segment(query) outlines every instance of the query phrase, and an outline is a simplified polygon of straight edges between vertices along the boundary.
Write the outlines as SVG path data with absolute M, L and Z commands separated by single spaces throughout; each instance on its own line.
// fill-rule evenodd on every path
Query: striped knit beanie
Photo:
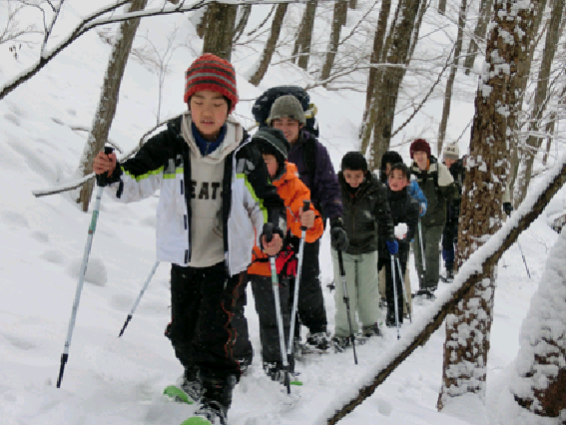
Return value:
M 230 102 L 229 109 L 229 114 L 233 111 L 238 101 L 235 73 L 233 66 L 227 61 L 212 54 L 206 53 L 195 60 L 191 65 L 186 72 L 186 82 L 184 98 L 184 102 L 188 103 L 190 98 L 195 92 L 208 90 L 218 92 L 227 98 Z

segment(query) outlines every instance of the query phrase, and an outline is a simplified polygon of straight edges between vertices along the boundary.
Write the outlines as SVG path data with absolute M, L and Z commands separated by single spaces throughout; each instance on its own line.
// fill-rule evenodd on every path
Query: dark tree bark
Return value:
M 257 69 L 250 79 L 249 82 L 255 86 L 259 85 L 268 69 L 270 63 L 278 41 L 283 23 L 288 7 L 288 3 L 282 3 L 277 5 L 276 10 L 272 24 L 270 35 L 267 41 L 260 61 Z
M 475 40 L 484 39 L 486 35 L 487 26 L 490 19 L 490 15 L 492 4 L 492 0 L 481 0 L 479 6 L 479 13 L 476 26 L 474 32 L 474 36 L 471 38 L 468 49 L 467 56 L 464 63 L 465 70 L 465 74 L 469 75 L 470 71 L 473 67 L 475 59 L 478 53 L 479 46 Z
M 372 169 L 379 166 L 383 153 L 388 150 L 391 137 L 396 105 L 400 86 L 406 71 L 406 65 L 409 61 L 408 54 L 410 47 L 411 36 L 415 28 L 417 14 L 421 0 L 401 0 L 398 6 L 397 20 L 393 22 L 391 31 L 392 35 L 389 49 L 385 51 L 387 67 L 381 73 L 380 84 L 376 86 L 374 99 L 364 137 L 369 137 L 370 128 L 373 132 L 372 153 L 369 166 Z
M 298 57 L 296 62 L 299 67 L 306 70 L 308 66 L 311 47 L 312 35 L 316 11 L 318 4 L 318 0 L 308 0 L 306 6 L 300 27 L 300 30 L 294 46 L 294 57 Z
M 445 15 L 446 12 L 447 0 L 439 0 L 438 5 L 438 13 L 442 15 Z
M 212 53 L 230 62 L 232 50 L 232 43 L 236 18 L 237 6 L 233 5 L 214 3 L 210 3 L 206 14 L 207 18 L 206 27 L 203 44 L 203 53 Z
M 449 74 L 446 87 L 443 106 L 442 115 L 439 127 L 437 146 L 437 155 L 440 156 L 445 138 L 447 125 L 450 113 L 452 93 L 454 82 L 458 69 L 460 56 L 463 42 L 463 35 L 465 23 L 467 6 L 467 0 L 461 0 L 461 4 L 458 21 L 458 30 L 454 50 L 453 65 Z
M 252 4 L 246 4 L 239 7 L 239 9 L 241 12 L 238 22 L 234 31 L 233 40 L 233 44 L 236 43 L 241 36 L 248 22 L 251 12 Z
M 565 12 L 565 0 L 555 0 L 553 6 L 551 17 L 548 23 L 545 44 L 536 87 L 535 100 L 530 117 L 530 131 L 526 143 L 527 149 L 522 150 L 521 165 L 521 173 L 516 185 L 513 202 L 516 206 L 523 200 L 526 195 L 531 178 L 536 153 L 540 150 L 543 140 L 542 138 L 536 136 L 544 113 L 548 104 L 547 99 L 549 91 L 548 88 L 550 83 L 551 67 L 555 54 L 559 40 L 560 35 L 559 30 L 561 26 L 562 18 Z
M 495 0 L 493 20 L 494 24 L 488 38 L 486 56 L 488 71 L 480 81 L 475 101 L 475 114 L 471 131 L 470 154 L 467 161 L 467 172 L 464 183 L 458 240 L 457 261 L 459 267 L 477 250 L 483 245 L 487 238 L 497 232 L 501 226 L 502 199 L 508 178 L 510 153 L 508 129 L 516 120 L 517 89 L 520 83 L 518 65 L 525 59 L 529 42 L 526 31 L 534 18 L 533 5 L 515 0 Z M 464 295 L 448 318 L 446 324 L 446 341 L 444 347 L 443 382 L 437 405 L 440 411 L 450 399 L 469 393 L 477 394 L 484 402 L 486 383 L 486 369 L 490 342 L 495 284 L 495 263 L 479 274 L 471 290 Z
M 382 51 L 384 43 L 391 6 L 391 0 L 382 0 L 382 2 L 379 16 L 373 43 L 373 47 L 370 60 L 370 64 L 378 64 L 382 57 Z M 371 68 L 369 72 L 366 95 L 366 101 L 363 121 L 365 121 L 368 111 L 370 107 L 377 82 L 379 73 L 378 68 Z
M 95 157 L 103 148 L 108 137 L 117 106 L 121 83 L 136 32 L 139 25 L 140 19 L 132 19 L 122 23 L 118 35 L 118 40 L 114 45 L 109 61 L 97 110 L 93 122 L 91 131 L 88 138 L 78 167 L 84 177 L 92 172 L 92 165 Z M 78 196 L 77 203 L 81 204 L 84 212 L 88 211 L 94 185 L 94 181 L 90 180 L 83 185 Z M 127 11 L 132 12 L 143 10 L 146 6 L 148 0 L 134 0 Z
M 326 54 L 326 59 L 324 65 L 323 65 L 320 79 L 323 81 L 328 79 L 331 73 L 336 55 L 339 47 L 340 34 L 342 27 L 346 21 L 347 11 L 348 11 L 347 4 L 347 0 L 339 0 L 334 3 L 333 22 L 331 28 L 330 38 Z

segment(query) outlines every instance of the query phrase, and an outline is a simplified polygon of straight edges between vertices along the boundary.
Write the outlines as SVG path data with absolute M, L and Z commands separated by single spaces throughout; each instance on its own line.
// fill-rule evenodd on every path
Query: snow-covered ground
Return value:
M 85 143 L 85 133 L 72 127 L 90 127 L 110 49 L 92 31 L 70 46 L 41 72 L 0 102 L 0 424 L 178 424 L 192 413 L 192 408 L 168 402 L 160 392 L 180 376 L 181 368 L 163 331 L 169 320 L 169 265 L 161 263 L 123 337 L 117 336 L 155 262 L 155 214 L 158 197 L 124 206 L 104 197 L 61 389 L 55 387 L 92 213 L 81 213 L 70 193 L 37 198 L 31 192 L 60 184 L 72 178 Z M 441 384 L 444 329 L 438 330 L 426 345 L 416 350 L 360 407 L 342 421 L 346 424 L 476 424 L 506 420 L 498 401 L 510 398 L 507 370 L 518 353 L 520 327 L 545 268 L 547 254 L 559 236 L 546 225 L 545 213 L 526 231 L 500 262 L 489 358 L 487 404 L 484 408 L 473 401 L 463 401 L 458 408 L 439 414 L 435 406 Z M 296 365 L 302 380 L 301 399 L 290 409 L 280 386 L 268 380 L 261 370 L 257 318 L 251 303 L 246 311 L 257 356 L 250 372 L 237 386 L 228 420 L 235 424 L 304 424 L 325 422 L 321 416 L 354 396 L 358 384 L 368 379 L 383 355 L 397 344 L 395 331 L 387 330 L 386 336 L 358 348 L 358 365 L 354 365 L 352 352 L 305 357 Z M 144 132 L 156 123 L 157 77 L 138 63 L 130 59 L 110 137 L 126 151 L 135 146 Z M 322 138 L 337 168 L 344 153 L 355 148 L 364 94 L 315 88 L 310 94 L 318 107 Z M 184 17 L 152 18 L 151 30 L 164 33 L 175 23 L 184 30 L 189 44 L 176 50 L 164 88 L 163 114 L 170 117 L 182 111 L 183 72 L 200 49 Z M 253 124 L 250 111 L 253 100 L 267 87 L 283 84 L 304 84 L 303 75 L 284 63 L 271 69 L 258 89 L 241 77 L 238 81 L 241 100 L 235 113 L 248 125 Z M 0 54 L 0 85 L 7 81 L 28 65 L 37 52 L 23 47 L 18 62 L 4 49 Z M 321 255 L 322 279 L 331 332 L 334 324 L 334 298 L 325 285 L 333 279 L 328 234 L 324 235 Z M 472 111 L 472 96 L 451 119 L 457 136 L 471 117 L 462 111 Z M 234 65 L 243 77 L 257 58 L 244 50 L 235 54 Z M 414 324 L 404 323 L 401 337 L 421 322 L 428 305 L 415 305 Z M 426 114 L 406 131 L 405 138 L 417 137 L 428 118 Z M 62 22 L 84 12 L 70 6 Z M 554 207 L 565 205 L 565 187 L 556 198 Z M 528 279 L 519 243 L 532 276 Z M 411 261 L 412 286 L 418 281 Z M 441 105 L 433 102 L 428 114 Z M 407 145 L 400 151 L 407 160 Z M 151 26 L 143 22 L 140 32 Z M 440 294 L 450 286 L 441 284 Z M 467 141 L 461 141 L 464 152 Z

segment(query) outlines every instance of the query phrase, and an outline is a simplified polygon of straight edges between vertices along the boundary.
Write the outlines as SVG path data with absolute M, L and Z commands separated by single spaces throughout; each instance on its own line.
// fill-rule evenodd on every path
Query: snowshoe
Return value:
M 426 289 L 421 289 L 416 292 L 416 293 L 412 294 L 412 298 L 420 300 L 432 300 L 436 299 L 436 295 L 435 297 L 434 292 L 437 288 L 424 288 Z
M 189 404 L 189 405 L 194 404 L 195 401 L 191 398 L 189 396 L 185 391 L 178 387 L 174 385 L 170 385 L 164 389 L 163 394 L 169 398 L 177 402 Z
M 181 425 L 227 425 L 226 417 L 221 410 L 219 410 L 211 406 L 202 406 L 190 417 L 181 423 Z
M 327 332 L 318 332 L 314 333 L 308 333 L 306 341 L 306 346 L 319 350 L 323 351 L 327 350 L 330 346 L 329 340 Z

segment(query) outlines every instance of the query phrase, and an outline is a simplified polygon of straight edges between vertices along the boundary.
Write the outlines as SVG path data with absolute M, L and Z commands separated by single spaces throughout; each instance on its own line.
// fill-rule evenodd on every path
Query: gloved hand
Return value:
M 513 208 L 510 202 L 504 202 L 503 205 L 503 209 L 505 213 L 509 216 L 510 216 L 512 211 L 513 211 Z
M 399 246 L 398 242 L 394 239 L 395 240 L 387 241 L 386 240 L 386 245 L 388 250 L 391 255 L 396 255 L 398 252 Z
M 331 236 L 331 244 L 334 249 L 338 251 L 343 251 L 347 249 L 348 245 L 348 238 L 345 230 L 343 224 L 341 217 L 331 219 L 331 228 L 330 232 Z

